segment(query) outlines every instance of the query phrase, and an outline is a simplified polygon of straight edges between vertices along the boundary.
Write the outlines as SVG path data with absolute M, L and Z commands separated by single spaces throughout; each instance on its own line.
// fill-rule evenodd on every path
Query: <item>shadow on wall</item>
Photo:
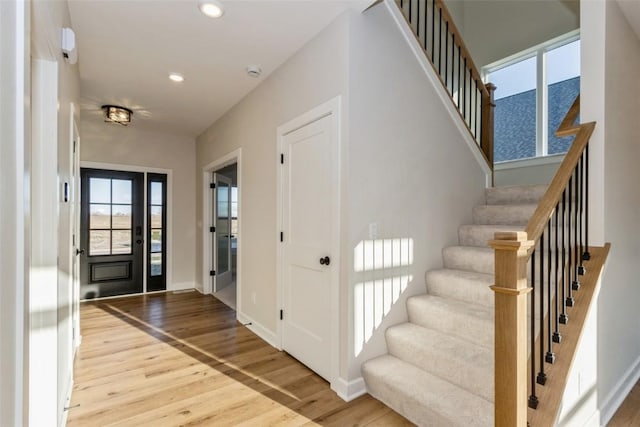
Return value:
M 410 273 L 410 268 L 413 263 L 414 243 L 413 238 L 392 238 L 390 239 L 364 240 L 358 243 L 354 250 L 354 269 L 356 280 L 354 292 L 354 356 L 358 356 L 391 309 L 398 300 L 414 277 Z

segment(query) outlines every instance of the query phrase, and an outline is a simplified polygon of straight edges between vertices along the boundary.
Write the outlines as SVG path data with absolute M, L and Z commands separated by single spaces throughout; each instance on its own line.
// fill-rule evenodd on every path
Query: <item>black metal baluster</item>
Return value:
M 583 204 L 584 192 L 584 151 L 580 157 L 579 166 L 579 174 L 580 178 L 579 193 L 579 246 L 580 248 L 578 254 L 579 254 L 579 258 L 578 275 L 583 275 L 586 273 L 586 269 L 583 263 L 583 255 L 585 250 L 583 242 L 584 228 L 583 218 L 584 208 Z
M 462 111 L 463 117 L 466 122 L 466 99 L 467 93 L 466 88 L 467 58 L 465 57 L 464 63 L 464 67 L 463 72 L 464 70 L 463 88 Z
M 551 281 L 552 259 L 552 242 L 551 238 L 552 230 L 551 224 L 553 219 L 549 218 L 547 225 L 547 307 L 548 311 L 547 318 L 547 351 L 545 357 L 545 362 L 552 364 L 555 362 L 555 355 L 553 351 L 552 334 L 552 294 L 551 290 L 552 285 Z M 541 317 L 543 314 L 541 311 Z
M 439 35 L 438 40 L 438 50 L 439 48 L 438 55 L 438 74 L 441 75 L 442 65 L 442 10 L 443 9 L 439 8 L 439 22 L 438 31 Z
M 536 379 L 535 346 L 535 271 L 535 249 L 534 249 L 531 256 L 531 280 L 530 311 L 531 320 L 530 323 L 530 336 L 531 368 L 530 372 L 531 394 L 528 400 L 528 406 L 533 409 L 537 408 L 539 402 L 536 396 Z
M 540 238 L 539 243 L 540 247 L 539 268 L 540 275 L 539 284 L 540 297 L 539 320 L 540 333 L 539 346 L 540 370 L 536 379 L 538 384 L 544 385 L 547 378 L 544 369 L 545 356 L 544 351 L 545 334 L 544 333 L 544 256 L 545 246 L 544 244 L 545 234 L 544 231 Z M 534 312 L 532 316 L 536 316 Z
M 562 313 L 559 318 L 559 322 L 562 324 L 567 324 L 569 319 L 566 310 L 566 285 L 568 281 L 566 275 L 566 231 L 566 199 L 567 191 L 566 187 L 562 194 L 562 239 L 561 247 L 562 245 L 561 261 L 562 265 L 561 274 L 562 282 L 561 286 L 562 292 Z
M 580 251 L 578 239 L 579 229 L 579 218 L 578 216 L 580 195 L 579 191 L 580 171 L 580 164 L 579 162 L 574 171 L 574 211 L 573 225 L 574 227 L 574 244 L 573 248 L 574 252 L 574 263 L 573 267 L 574 271 L 574 280 L 572 283 L 572 290 L 577 292 L 580 288 L 580 282 L 578 277 L 580 260 Z
M 461 50 L 461 46 L 459 46 L 458 49 L 458 84 L 457 82 L 458 90 L 458 101 L 457 106 L 460 111 L 461 105 L 461 67 L 462 63 L 461 58 L 462 54 Z
M 452 98 L 454 94 L 455 82 L 455 51 L 456 47 L 455 38 L 455 34 L 451 34 L 452 40 L 452 44 L 451 51 L 452 55 L 451 72 L 451 92 Z
M 418 38 L 419 41 L 420 37 L 420 0 L 417 0 L 416 7 L 417 22 L 416 23 L 416 30 L 415 32 Z
M 409 17 L 409 21 L 410 25 L 412 28 L 413 29 L 412 11 L 412 6 L 413 0 L 409 0 L 409 14 L 408 12 Z
M 558 278 L 559 270 L 559 230 L 560 226 L 559 221 L 559 208 L 560 204 L 558 203 L 555 208 L 554 217 L 555 215 L 555 264 L 554 268 L 555 272 L 555 307 L 554 324 L 555 328 L 552 339 L 556 343 L 560 343 L 562 338 L 559 329 L 559 305 L 560 301 L 559 286 L 559 276 Z M 551 311 L 548 315 L 551 316 Z
M 447 20 L 445 28 L 445 57 L 444 72 L 444 76 L 445 86 L 448 92 L 448 58 L 449 48 L 448 50 L 449 42 L 449 23 Z
M 574 204 L 573 193 L 573 184 L 574 178 L 572 174 L 569 180 L 568 189 L 568 225 L 567 229 L 568 235 L 568 254 L 567 277 L 568 277 L 567 286 L 568 295 L 566 299 L 566 305 L 569 307 L 573 307 L 574 301 L 572 294 L 572 288 L 574 268 L 574 264 L 573 255 L 574 251 L 572 246 L 573 230 L 573 208 Z
M 432 39 L 431 37 L 432 44 L 431 55 L 432 63 L 435 64 L 435 6 L 436 0 L 432 0 Z
M 428 19 L 428 4 L 426 0 L 425 0 L 424 11 L 423 28 L 423 32 L 424 36 L 423 47 L 425 52 L 428 56 L 427 49 L 427 33 L 428 27 L 427 23 Z
M 588 239 L 589 231 L 589 144 L 587 143 L 584 153 L 585 157 L 585 251 L 582 255 L 582 260 L 590 260 L 589 243 L 589 237 Z

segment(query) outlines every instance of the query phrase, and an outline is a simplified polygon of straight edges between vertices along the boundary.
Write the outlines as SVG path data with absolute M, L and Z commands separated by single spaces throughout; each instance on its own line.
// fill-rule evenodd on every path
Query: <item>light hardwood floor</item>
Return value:
M 343 402 L 329 387 L 328 383 L 285 353 L 275 350 L 235 320 L 235 312 L 211 296 L 191 292 L 178 294 L 166 293 L 90 302 L 81 304 L 81 321 L 82 343 L 75 360 L 75 380 L 68 422 L 69 426 L 229 426 L 319 425 L 324 426 L 404 426 L 413 424 L 367 394 L 349 403 Z
M 635 384 L 635 385 L 608 425 L 608 427 L 635 427 L 640 426 L 640 382 Z

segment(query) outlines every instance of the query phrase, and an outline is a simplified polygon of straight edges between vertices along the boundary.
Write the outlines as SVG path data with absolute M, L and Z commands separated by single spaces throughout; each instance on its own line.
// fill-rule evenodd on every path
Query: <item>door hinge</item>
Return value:
M 215 183 L 210 183 L 210 189 L 215 189 L 216 185 Z
M 216 231 L 215 226 L 211 226 L 209 229 L 209 231 L 213 233 L 214 232 Z
M 283 242 L 284 240 L 284 236 L 283 232 L 280 232 L 280 242 Z
M 280 157 L 280 163 L 283 164 L 284 164 L 284 154 L 281 154 Z
M 283 310 L 280 310 L 280 320 L 283 320 Z
M 210 276 L 214 276 L 216 275 L 216 271 L 214 270 L 210 270 Z

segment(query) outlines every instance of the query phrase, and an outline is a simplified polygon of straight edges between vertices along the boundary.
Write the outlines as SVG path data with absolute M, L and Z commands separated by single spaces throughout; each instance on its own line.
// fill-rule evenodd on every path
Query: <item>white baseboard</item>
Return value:
M 625 373 L 625 374 L 605 399 L 600 411 L 601 415 L 601 425 L 607 425 L 615 413 L 621 405 L 633 387 L 638 381 L 640 378 L 640 355 Z
M 237 320 L 245 326 L 259 337 L 272 346 L 277 349 L 281 350 L 277 334 L 262 325 L 243 313 L 237 312 Z
M 361 396 L 367 392 L 366 386 L 362 377 L 360 377 L 350 381 L 347 381 L 340 377 L 335 381 L 331 385 L 331 389 L 335 391 L 342 400 L 348 402 L 356 398 Z

